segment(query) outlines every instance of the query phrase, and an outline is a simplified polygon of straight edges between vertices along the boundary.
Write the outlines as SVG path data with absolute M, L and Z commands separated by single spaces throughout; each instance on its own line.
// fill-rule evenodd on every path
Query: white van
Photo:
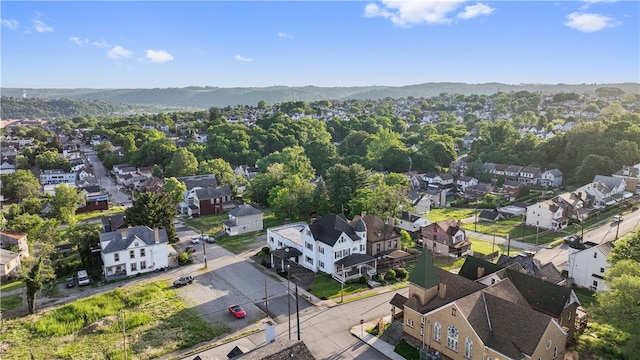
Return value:
M 84 285 L 88 285 L 90 282 L 90 278 L 89 278 L 86 270 L 81 270 L 77 272 L 78 279 L 78 283 L 80 286 Z

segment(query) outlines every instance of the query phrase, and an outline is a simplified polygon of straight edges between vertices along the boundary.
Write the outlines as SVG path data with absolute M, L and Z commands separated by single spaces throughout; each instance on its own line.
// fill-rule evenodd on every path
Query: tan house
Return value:
M 435 253 L 457 257 L 465 255 L 469 253 L 471 248 L 471 242 L 467 239 L 465 231 L 463 230 L 459 221 L 451 218 L 434 223 L 432 223 L 422 228 L 422 245 Z
M 400 243 L 400 235 L 394 226 L 394 219 L 392 218 L 385 222 L 377 216 L 369 214 L 362 216 L 355 216 L 350 224 L 354 225 L 358 220 L 362 219 L 366 225 L 367 235 L 366 253 L 375 257 L 401 248 Z
M 252 206 L 247 204 L 243 204 L 228 212 L 229 220 L 224 222 L 225 227 L 225 231 L 228 235 L 232 236 L 259 231 L 263 230 L 263 213 L 259 210 Z
M 4 249 L 0 249 L 0 281 L 4 282 L 12 278 L 15 273 L 20 269 L 22 257 L 20 253 L 19 253 Z
M 24 257 L 29 257 L 29 249 L 27 241 L 27 234 L 17 233 L 5 230 L 0 230 L 0 247 L 4 249 L 10 250 L 14 250 L 20 253 Z
M 515 285 L 508 279 L 487 287 L 482 284 L 448 272 L 433 266 L 430 252 L 425 248 L 410 276 L 409 295 L 403 306 L 403 328 L 404 338 L 415 346 L 420 346 L 439 353 L 446 359 L 561 359 L 566 349 L 567 333 L 557 320 L 543 312 L 534 310 Z M 394 299 L 397 305 L 399 299 Z

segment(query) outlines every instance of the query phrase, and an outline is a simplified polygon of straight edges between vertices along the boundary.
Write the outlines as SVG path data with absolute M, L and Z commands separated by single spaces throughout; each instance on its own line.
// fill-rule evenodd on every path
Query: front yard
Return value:
M 122 336 L 122 315 L 124 314 L 128 358 L 153 358 L 181 349 L 191 347 L 199 343 L 210 340 L 231 330 L 228 325 L 221 323 L 212 324 L 201 319 L 196 310 L 183 302 L 176 294 L 167 281 L 157 281 L 131 287 L 121 288 L 102 294 L 83 299 L 46 311 L 20 318 L 4 320 L 0 341 L 4 347 L 0 352 L 2 359 L 52 358 L 61 359 L 124 359 Z

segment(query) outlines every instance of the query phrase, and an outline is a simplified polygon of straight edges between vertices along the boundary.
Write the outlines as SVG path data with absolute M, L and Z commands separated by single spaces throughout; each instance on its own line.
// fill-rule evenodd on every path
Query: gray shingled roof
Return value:
M 525 298 L 532 308 L 542 311 L 555 317 L 559 317 L 570 299 L 571 295 L 572 289 L 554 284 L 529 275 L 508 269 L 505 269 L 505 274 L 513 283 L 518 290 Z
M 252 215 L 257 214 L 261 214 L 262 212 L 254 207 L 248 204 L 243 204 L 228 212 L 230 213 L 229 214 L 236 217 Z
M 196 187 L 205 188 L 210 188 L 208 187 L 217 188 L 218 185 L 214 174 L 204 174 L 206 175 L 201 175 L 185 177 L 181 177 L 177 178 L 178 181 L 183 182 L 188 190 L 190 190 Z
M 140 240 L 149 245 L 156 244 L 155 231 L 147 226 L 135 226 L 137 227 L 126 228 L 111 232 L 100 234 L 100 242 L 108 242 L 107 246 L 101 251 L 104 253 L 110 253 L 127 249 L 133 241 Z M 168 243 L 168 237 L 165 229 L 158 229 L 158 243 Z
M 214 199 L 226 196 L 232 195 L 232 192 L 229 186 L 218 188 L 205 188 L 196 190 L 196 194 L 199 200 L 210 199 Z
M 329 213 L 318 219 L 314 223 L 309 226 L 315 240 L 322 242 L 332 247 L 334 246 L 342 233 L 344 233 L 350 238 L 355 241 L 361 239 L 355 232 L 354 228 L 350 225 L 344 214 L 337 215 L 333 213 Z
M 502 266 L 493 263 L 470 255 L 466 257 L 466 259 L 458 273 L 458 275 L 462 276 L 470 280 L 476 280 L 479 278 L 478 273 L 478 269 L 482 268 L 482 275 L 479 277 L 483 277 L 493 273 L 503 268 Z

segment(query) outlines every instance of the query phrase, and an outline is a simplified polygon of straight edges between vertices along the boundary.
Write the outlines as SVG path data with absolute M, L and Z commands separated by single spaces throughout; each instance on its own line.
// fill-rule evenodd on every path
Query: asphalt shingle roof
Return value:
M 109 242 L 106 247 L 101 251 L 104 253 L 110 253 L 127 249 L 134 240 L 139 240 L 148 245 L 152 245 L 156 243 L 155 234 L 154 230 L 146 226 L 135 226 L 137 227 L 126 228 L 117 230 L 117 231 L 100 234 L 100 242 Z M 168 243 L 168 237 L 165 229 L 158 229 L 158 243 Z
M 344 214 L 337 215 L 333 213 L 329 213 L 318 219 L 314 223 L 309 226 L 315 240 L 320 241 L 332 247 L 333 247 L 341 235 L 343 233 L 353 240 L 362 240 L 356 233 L 353 227 L 349 223 Z

